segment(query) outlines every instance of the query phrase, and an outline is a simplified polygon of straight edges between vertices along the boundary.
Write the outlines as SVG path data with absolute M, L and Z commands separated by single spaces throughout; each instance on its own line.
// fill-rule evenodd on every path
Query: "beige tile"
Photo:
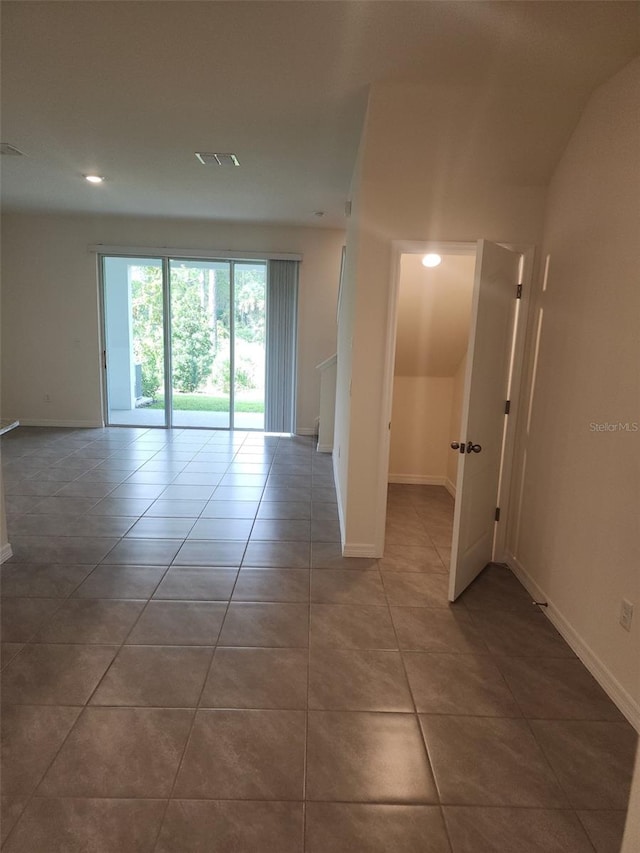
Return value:
M 418 572 L 446 574 L 446 568 L 436 548 L 430 545 L 425 546 L 397 545 L 386 543 L 384 555 L 379 564 L 381 572 Z
M 399 652 L 353 649 L 313 648 L 310 657 L 309 692 L 309 708 L 333 710 L 358 710 L 394 712 L 413 712 L 413 703 Z
M 422 803 L 436 803 L 437 797 L 435 786 L 415 716 L 411 714 L 310 711 L 307 752 L 307 798 L 311 800 L 353 802 Z
M 10 704 L 72 705 L 83 705 L 88 699 L 117 652 L 118 646 L 53 644 L 47 645 L 34 644 L 25 647 L 7 667 L 3 674 L 3 702 Z
M 402 649 L 447 653 L 486 654 L 487 649 L 478 630 L 467 613 L 455 608 L 391 607 L 393 621 Z
M 25 807 L 28 801 L 28 797 L 1 796 L 0 801 L 0 844 L 4 844 L 7 837 L 17 821 Z
M 96 853 L 152 853 L 165 808 L 165 802 L 161 800 L 126 799 L 52 799 L 35 798 L 29 804 L 5 848 L 10 853 L 75 853 L 81 851 Z
M 127 538 L 123 539 L 108 552 L 108 564 L 169 565 L 176 555 L 182 544 L 180 539 Z
M 310 525 L 310 521 L 305 519 L 270 519 L 258 518 L 253 525 L 251 533 L 251 541 L 262 540 L 283 542 L 292 541 L 309 542 L 311 537 Z
M 522 610 L 528 612 L 534 612 L 531 596 L 507 567 L 492 564 L 485 568 L 461 596 L 461 600 L 469 609 L 478 610 L 494 609 L 501 610 Z
M 304 603 L 309 601 L 309 570 L 301 569 L 258 569 L 242 568 L 240 572 L 233 593 L 233 601 L 274 602 Z
M 173 566 L 238 567 L 244 556 L 246 545 L 244 541 L 210 540 L 201 540 L 189 539 L 184 542 L 174 561 Z
M 301 853 L 302 847 L 303 824 L 302 803 L 286 802 L 172 800 L 169 805 L 155 853 L 175 853 L 182 850 L 207 852 L 220 851 L 242 853 Z
M 72 797 L 134 797 L 163 798 L 169 795 L 191 724 L 194 712 L 187 710 L 139 708 L 105 708 L 94 707 L 85 709 L 38 788 L 38 795 Z
M 213 710 L 198 712 L 176 784 L 174 796 L 180 798 L 279 800 L 302 800 L 303 790 L 305 727 L 305 712 L 292 710 Z
M 54 643 L 117 644 L 122 643 L 145 606 L 145 601 L 129 600 L 106 600 L 74 598 L 67 600 L 54 616 L 39 633 L 36 638 L 38 642 Z
M 361 571 L 346 571 L 342 569 L 314 569 L 311 573 L 311 601 L 317 603 L 386 605 L 385 593 L 379 573 L 376 569 Z
M 76 720 L 80 712 L 80 708 L 45 706 L 23 706 L 3 706 L 1 720 L 2 740 L 1 775 L 2 795 L 27 795 L 31 793 L 42 777 Z
M 118 543 L 118 538 L 92 537 L 51 536 L 36 536 L 13 536 L 11 541 L 14 562 L 28 563 L 85 564 L 97 565 Z
M 281 603 L 238 603 L 232 602 L 229 607 L 220 636 L 220 644 L 225 646 L 298 647 L 308 647 L 309 626 L 308 617 L 308 606 L 303 604 Z
M 486 717 L 419 715 L 442 803 L 451 804 L 561 808 L 568 804 L 549 766 L 524 720 Z
M 63 600 L 56 598 L 5 598 L 0 602 L 1 614 L 1 628 L 2 642 L 20 643 L 29 641 L 35 634 L 53 615 L 63 605 Z
M 489 657 L 463 654 L 440 654 L 404 651 L 403 656 L 412 692 L 419 712 L 435 714 L 467 714 L 477 716 L 495 716 L 516 717 L 521 716 L 521 712 L 498 669 Z
M 243 567 L 300 568 L 309 568 L 310 554 L 310 546 L 309 541 L 275 542 L 255 541 L 251 540 L 247 546 L 242 563 Z
M 3 669 L 9 664 L 24 647 L 24 643 L 0 643 L 0 667 Z
M 530 724 L 536 738 L 559 780 L 573 807 L 578 809 L 627 809 L 634 759 L 638 736 L 627 722 L 568 721 L 532 720 Z
M 213 648 L 180 646 L 125 646 L 120 651 L 91 699 L 91 705 L 124 706 L 189 707 L 194 708 L 197 704 L 213 654 Z
M 236 568 L 231 569 L 200 567 L 181 567 L 170 568 L 153 595 L 153 599 L 172 599 L 195 600 L 224 601 L 229 599 L 233 590 L 238 572 Z
M 167 570 L 167 567 L 141 566 L 117 566 L 106 564 L 101 564 L 93 570 L 87 578 L 76 590 L 72 596 L 75 598 L 118 599 L 146 599 L 150 597 Z
M 393 853 L 451 853 L 440 809 L 434 806 L 361 804 L 357 803 L 331 803 L 309 802 L 306 808 L 306 853 Z
M 531 613 L 520 610 L 509 611 L 487 610 L 474 610 L 470 612 L 474 624 L 478 629 L 490 651 L 494 654 L 521 657 L 575 658 L 574 653 L 546 617 L 534 609 Z
M 387 607 L 372 605 L 356 605 L 312 604 L 310 611 L 310 642 L 312 647 L 320 647 L 374 649 L 397 649 L 396 637 Z
M 397 572 L 393 573 L 383 573 L 384 590 L 390 605 L 437 607 L 450 607 L 448 599 L 448 576 L 443 574 L 410 572 L 404 573 Z
M 579 811 L 578 816 L 597 853 L 620 853 L 626 821 L 626 811 L 594 810 L 592 811 Z
M 216 643 L 227 606 L 225 603 L 194 601 L 162 601 L 152 600 L 148 605 L 127 639 L 127 644 L 174 645 L 199 645 L 210 646 Z
M 306 709 L 308 656 L 307 649 L 266 648 L 226 648 L 218 647 L 216 651 L 200 704 L 204 708 Z
M 599 720 L 621 721 L 624 717 L 587 670 L 580 660 L 572 658 L 510 658 L 496 656 L 495 661 L 526 718 Z
M 576 816 L 572 811 L 555 809 L 458 807 L 448 806 L 443 809 L 454 853 L 505 853 L 509 851 L 520 853 L 588 853 L 593 853 L 592 848 Z
M 93 568 L 93 565 L 58 565 L 46 564 L 7 564 L 2 567 L 1 573 L 0 592 L 3 598 L 14 597 L 65 598 L 82 582 Z

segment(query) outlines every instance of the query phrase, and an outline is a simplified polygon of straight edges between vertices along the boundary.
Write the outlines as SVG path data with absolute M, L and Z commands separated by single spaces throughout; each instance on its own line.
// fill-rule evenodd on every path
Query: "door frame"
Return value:
M 388 298 L 386 341 L 382 382 L 382 400 L 380 430 L 381 439 L 378 463 L 378 490 L 376 506 L 376 553 L 382 555 L 384 551 L 387 503 L 394 374 L 397 332 L 398 299 L 400 280 L 400 263 L 402 254 L 426 254 L 432 252 L 443 254 L 477 255 L 478 242 L 443 241 L 420 241 L 394 240 L 391 244 L 391 259 Z M 510 412 L 507 418 L 503 449 L 503 461 L 499 489 L 500 520 L 497 524 L 493 552 L 493 561 L 504 562 L 506 557 L 506 535 L 510 512 L 511 485 L 518 416 L 522 383 L 527 325 L 536 251 L 535 246 L 500 242 L 500 246 L 522 254 L 521 271 L 522 295 L 517 307 L 516 334 L 510 389 Z

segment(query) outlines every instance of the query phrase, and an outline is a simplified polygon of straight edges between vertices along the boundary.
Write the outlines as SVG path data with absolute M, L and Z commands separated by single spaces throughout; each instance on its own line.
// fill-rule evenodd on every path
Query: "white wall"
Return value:
M 449 441 L 449 429 L 453 399 L 454 380 L 450 377 L 396 376 L 394 380 L 391 437 L 389 465 L 389 482 L 444 485 L 446 478 Z
M 342 516 L 345 521 L 344 546 L 348 553 L 381 556 L 377 516 L 387 469 L 378 464 L 385 442 L 386 416 L 382 378 L 385 374 L 389 291 L 393 240 L 475 241 L 480 238 L 531 245 L 539 243 L 545 195 L 545 187 L 510 184 L 506 176 L 484 173 L 468 144 L 477 108 L 467 111 L 469 127 L 461 123 L 453 129 L 434 126 L 429 106 L 431 90 L 428 85 L 384 84 L 372 88 L 361 144 L 361 160 L 354 181 L 354 210 L 347 236 L 349 306 L 342 319 L 345 350 L 349 346 L 349 381 L 338 382 L 336 431 L 335 444 L 349 461 L 337 469 Z M 443 157 L 435 160 L 424 157 L 424 139 L 438 133 Z M 467 159 L 455 161 L 448 146 L 452 131 L 459 137 L 457 147 L 467 150 Z M 461 103 L 459 112 L 454 104 L 450 112 L 463 116 L 468 105 Z
M 640 422 L 640 297 L 638 248 L 640 244 L 640 58 L 598 89 L 589 102 L 549 186 L 542 254 L 550 258 L 546 291 L 541 276 L 531 313 L 529 377 L 520 415 L 522 429 L 516 455 L 516 472 L 508 537 L 513 561 L 550 603 L 550 614 L 633 721 L 640 727 L 640 537 L 638 531 L 640 500 L 640 432 L 593 431 L 592 424 Z M 617 623 L 623 597 L 635 604 L 636 612 L 630 634 Z M 542 322 L 537 361 L 536 340 L 541 313 Z
M 313 433 L 319 405 L 319 376 L 314 367 L 336 351 L 336 301 L 343 232 L 337 230 L 258 225 L 221 224 L 217 222 L 99 216 L 34 215 L 5 213 L 2 222 L 3 250 L 3 328 L 2 387 L 4 416 L 32 422 L 90 425 L 101 423 L 98 299 L 96 279 L 96 256 L 88 253 L 87 246 L 97 243 L 140 246 L 171 246 L 218 251 L 292 252 L 304 255 L 300 273 L 298 348 L 297 428 L 301 431 Z M 51 403 L 44 403 L 44 394 L 50 394 Z

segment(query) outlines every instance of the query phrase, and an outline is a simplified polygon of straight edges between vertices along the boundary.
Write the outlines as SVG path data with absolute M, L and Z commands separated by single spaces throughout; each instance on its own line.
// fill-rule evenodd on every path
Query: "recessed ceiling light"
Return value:
M 105 182 L 105 178 L 102 176 L 90 174 L 88 175 L 84 175 L 85 180 L 93 184 L 99 184 Z
M 441 255 L 434 253 L 427 253 L 422 259 L 422 265 L 426 267 L 431 268 L 438 266 L 442 261 Z

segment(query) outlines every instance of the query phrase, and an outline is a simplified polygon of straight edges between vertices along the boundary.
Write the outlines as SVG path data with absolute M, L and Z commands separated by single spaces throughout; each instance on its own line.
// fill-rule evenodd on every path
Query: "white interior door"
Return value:
M 458 447 L 450 452 L 460 452 L 456 489 L 456 500 L 450 574 L 449 599 L 454 601 L 492 559 L 504 429 L 505 407 L 511 359 L 520 259 L 520 254 L 481 239 L 478 245 L 460 435 L 451 437 Z

